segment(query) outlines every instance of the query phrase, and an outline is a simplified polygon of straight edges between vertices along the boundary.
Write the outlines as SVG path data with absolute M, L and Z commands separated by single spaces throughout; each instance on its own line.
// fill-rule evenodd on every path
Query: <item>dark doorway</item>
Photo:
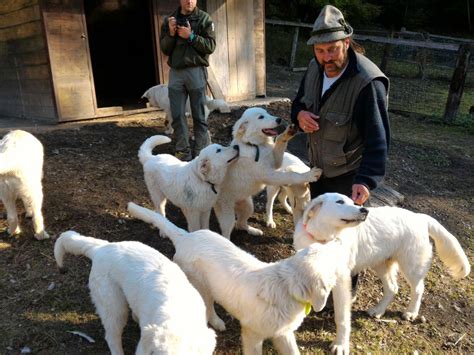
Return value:
M 97 102 L 98 107 L 121 106 L 125 109 L 145 108 L 145 104 L 139 102 L 141 95 L 150 87 L 156 84 L 156 78 L 154 54 L 151 6 L 150 2 L 146 0 L 84 0 L 84 6 L 88 32 L 88 36 Z

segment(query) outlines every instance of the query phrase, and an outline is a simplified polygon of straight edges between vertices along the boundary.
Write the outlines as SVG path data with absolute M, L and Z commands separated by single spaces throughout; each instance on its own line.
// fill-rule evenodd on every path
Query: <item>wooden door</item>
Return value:
M 176 10 L 179 5 L 179 2 L 175 0 L 152 0 L 153 10 L 153 19 L 155 39 L 155 43 L 157 63 L 157 72 L 159 77 L 158 79 L 159 83 L 164 84 L 168 84 L 169 70 L 169 66 L 167 65 L 167 61 L 168 57 L 161 52 L 160 45 L 160 39 L 161 29 L 163 22 L 164 18 L 169 15 Z
M 97 107 L 87 35 L 87 31 L 82 0 L 42 0 L 41 5 L 49 55 L 59 121 L 69 121 L 95 117 Z

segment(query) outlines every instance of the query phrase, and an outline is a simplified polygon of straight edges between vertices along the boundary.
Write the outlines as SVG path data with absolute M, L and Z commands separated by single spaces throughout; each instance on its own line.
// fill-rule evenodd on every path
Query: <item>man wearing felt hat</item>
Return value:
M 355 203 L 362 205 L 369 197 L 371 192 L 384 177 L 390 136 L 387 106 L 389 81 L 379 68 L 361 53 L 361 47 L 355 44 L 352 39 L 353 29 L 345 20 L 340 10 L 328 4 L 321 11 L 314 24 L 308 44 L 312 46 L 315 58 L 309 63 L 308 70 L 303 78 L 297 95 L 292 104 L 291 115 L 292 119 L 308 137 L 308 152 L 311 165 L 322 168 L 323 172 L 322 179 L 310 184 L 312 198 L 327 192 L 339 192 L 352 198 Z

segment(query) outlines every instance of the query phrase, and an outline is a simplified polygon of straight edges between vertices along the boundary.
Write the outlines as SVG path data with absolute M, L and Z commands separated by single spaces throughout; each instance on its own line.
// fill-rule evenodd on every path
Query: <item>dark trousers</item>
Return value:
M 321 177 L 317 182 L 310 183 L 310 187 L 311 197 L 313 199 L 327 192 L 336 192 L 348 196 L 350 199 L 352 195 L 352 187 L 354 179 L 356 172 L 350 172 L 340 176 L 329 178 Z M 358 273 L 352 277 L 352 295 L 354 298 L 357 289 L 358 279 Z

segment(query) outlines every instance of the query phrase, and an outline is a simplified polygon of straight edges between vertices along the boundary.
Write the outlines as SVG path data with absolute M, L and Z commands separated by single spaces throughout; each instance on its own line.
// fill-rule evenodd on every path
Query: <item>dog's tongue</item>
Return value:
M 262 129 L 262 132 L 268 136 L 276 136 L 278 134 L 276 130 L 274 129 Z
M 269 136 L 275 136 L 280 134 L 284 132 L 286 128 L 286 124 L 282 124 L 278 126 L 273 128 L 263 129 L 262 128 L 262 132 Z

